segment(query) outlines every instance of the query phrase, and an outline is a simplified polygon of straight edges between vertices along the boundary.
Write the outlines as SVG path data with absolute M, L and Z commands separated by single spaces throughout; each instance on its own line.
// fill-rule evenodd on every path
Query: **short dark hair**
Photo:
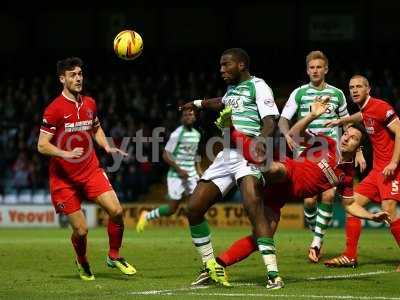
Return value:
M 69 57 L 58 61 L 57 64 L 57 73 L 59 76 L 64 75 L 65 71 L 69 71 L 74 69 L 76 67 L 82 67 L 83 65 L 83 60 L 78 57 Z
M 250 63 L 250 58 L 246 51 L 240 48 L 231 48 L 226 50 L 225 50 L 222 55 L 230 55 L 234 56 L 237 61 L 244 63 L 246 69 L 249 69 Z
M 355 123 L 348 126 L 349 129 L 351 127 L 356 129 L 361 132 L 362 136 L 361 135 L 360 146 L 362 146 L 368 141 L 369 137 L 367 132 L 365 128 L 362 124 L 358 123 Z

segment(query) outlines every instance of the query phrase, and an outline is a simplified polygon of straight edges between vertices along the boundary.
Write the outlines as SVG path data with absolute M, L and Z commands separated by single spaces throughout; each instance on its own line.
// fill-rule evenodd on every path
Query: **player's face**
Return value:
M 182 121 L 183 125 L 188 126 L 192 126 L 196 120 L 196 118 L 193 110 L 184 110 L 182 116 Z
M 239 82 L 240 77 L 240 73 L 243 68 L 243 63 L 239 63 L 235 60 L 231 54 L 226 54 L 221 57 L 220 62 L 220 69 L 221 75 L 224 81 L 228 84 L 235 84 Z
M 359 146 L 361 142 L 362 134 L 359 130 L 353 127 L 349 127 L 343 134 L 340 141 L 340 148 L 341 152 L 350 153 L 355 152 Z
M 83 80 L 83 76 L 82 71 L 80 67 L 76 66 L 74 69 L 65 71 L 64 75 L 60 75 L 60 80 L 63 84 L 65 88 L 66 88 L 72 93 L 80 93 L 82 90 Z
M 326 75 L 328 71 L 328 67 L 326 65 L 324 60 L 320 59 L 314 59 L 309 61 L 307 68 L 307 73 L 309 76 L 310 80 L 313 84 L 318 85 L 323 81 L 325 80 L 325 75 Z
M 361 106 L 365 102 L 369 95 L 370 89 L 369 85 L 366 83 L 364 79 L 360 77 L 356 77 L 356 78 L 351 79 L 349 83 L 349 89 L 351 97 L 354 103 L 355 103 Z

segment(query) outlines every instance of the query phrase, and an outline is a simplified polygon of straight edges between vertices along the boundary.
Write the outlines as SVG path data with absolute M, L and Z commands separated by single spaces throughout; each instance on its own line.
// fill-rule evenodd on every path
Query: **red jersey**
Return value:
M 391 105 L 384 101 L 376 98 L 369 97 L 361 108 L 362 119 L 367 132 L 371 140 L 373 151 L 373 169 L 377 171 L 382 171 L 391 161 L 394 149 L 395 141 L 394 134 L 386 127 L 392 122 L 398 118 L 394 110 Z
M 49 168 L 50 178 L 55 176 L 66 178 L 73 181 L 81 181 L 90 177 L 92 171 L 100 166 L 93 146 L 93 129 L 99 126 L 95 101 L 90 97 L 81 95 L 79 103 L 67 98 L 63 93 L 50 103 L 45 110 L 43 118 L 43 122 L 40 130 L 53 136 L 50 143 L 65 151 L 70 151 L 77 147 L 81 147 L 84 149 L 81 157 L 73 159 L 65 159 L 58 157 L 51 157 Z
M 353 161 L 349 162 L 340 162 L 340 155 L 338 152 L 335 140 L 318 133 L 297 160 L 289 159 L 284 162 L 287 166 L 288 176 L 291 182 L 291 193 L 294 198 L 302 199 L 316 195 L 333 187 L 337 187 L 338 194 L 344 197 L 353 197 L 353 178 L 355 173 Z

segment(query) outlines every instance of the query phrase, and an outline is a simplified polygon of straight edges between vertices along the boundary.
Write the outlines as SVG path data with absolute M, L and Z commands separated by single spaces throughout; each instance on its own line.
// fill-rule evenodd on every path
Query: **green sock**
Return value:
M 324 236 L 328 227 L 330 224 L 333 214 L 333 204 L 328 204 L 324 203 L 320 202 L 322 203 L 318 203 L 317 215 L 315 228 L 313 241 L 311 245 L 311 247 L 316 247 L 320 248 L 322 244 Z
M 273 238 L 265 237 L 261 237 L 257 239 L 257 244 L 265 265 L 266 265 L 267 269 L 267 274 L 268 278 L 274 278 L 278 276 L 279 274 L 278 270 L 276 257 L 275 253 L 276 251 Z
M 193 243 L 195 246 L 202 259 L 203 264 L 204 263 L 211 259 L 214 259 L 213 247 L 212 247 L 210 231 L 207 220 L 203 220 L 200 224 L 192 226 L 190 226 L 190 230 Z
M 162 205 L 159 207 L 154 209 L 148 213 L 147 212 L 146 219 L 150 221 L 151 220 L 156 219 L 163 216 L 169 216 L 171 215 L 170 210 L 170 206 L 168 205 Z
M 306 225 L 313 231 L 315 230 L 316 219 L 317 215 L 317 206 L 311 207 L 304 206 L 304 213 Z

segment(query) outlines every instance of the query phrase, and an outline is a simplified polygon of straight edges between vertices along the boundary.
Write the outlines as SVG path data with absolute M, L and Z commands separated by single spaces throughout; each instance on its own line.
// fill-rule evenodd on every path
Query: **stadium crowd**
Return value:
M 85 92 L 96 99 L 99 118 L 107 136 L 111 136 L 117 145 L 121 142 L 123 137 L 134 137 L 138 131 L 142 130 L 144 136 L 151 136 L 152 129 L 159 126 L 164 127 L 166 137 L 179 124 L 179 114 L 177 107 L 188 99 L 223 95 L 225 88 L 216 71 L 182 72 L 177 68 L 170 68 L 175 72 L 168 72 L 168 68 L 159 67 L 163 72 L 153 72 L 146 76 L 127 72 L 97 75 L 86 74 Z M 0 195 L 25 193 L 33 194 L 37 191 L 42 192 L 48 190 L 47 158 L 41 156 L 36 150 L 43 109 L 61 90 L 57 77 L 52 75 L 4 80 L 0 82 L 0 113 L 2 117 L 0 131 L 0 147 L 1 151 L 0 164 L 2 171 L 0 175 Z M 134 154 L 122 162 L 120 170 L 108 174 L 120 199 L 125 202 L 137 200 L 139 195 L 146 193 L 151 184 L 163 180 L 167 167 L 163 162 L 137 161 Z M 356 72 L 364 74 L 372 84 L 372 95 L 385 99 L 393 105 L 400 114 L 400 74 L 388 68 L 376 69 L 330 71 L 327 81 L 347 92 L 348 79 Z M 264 77 L 275 93 L 278 106 L 282 107 L 290 90 L 289 86 L 278 90 L 275 82 L 271 82 L 261 74 L 256 74 Z M 102 166 L 111 166 L 110 157 L 99 151 Z M 144 154 L 150 158 L 152 149 L 150 143 L 144 143 Z M 354 111 L 355 107 L 346 94 L 350 112 Z M 130 153 L 135 153 L 135 143 L 129 143 Z

